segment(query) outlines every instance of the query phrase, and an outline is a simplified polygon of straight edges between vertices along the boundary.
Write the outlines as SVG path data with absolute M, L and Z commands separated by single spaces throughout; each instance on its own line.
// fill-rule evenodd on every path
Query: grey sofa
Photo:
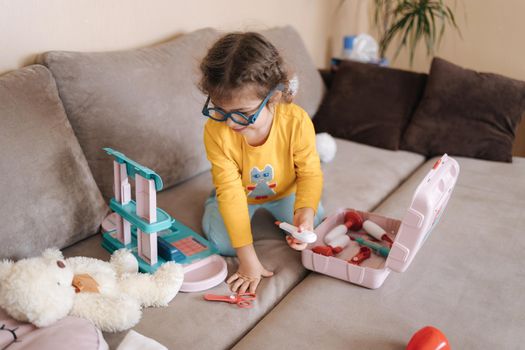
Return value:
M 425 325 L 434 325 L 445 333 L 454 349 L 520 349 L 525 342 L 525 270 L 522 256 L 525 245 L 525 158 L 515 158 L 511 164 L 456 157 L 462 169 L 453 196 L 441 221 L 405 273 L 392 273 L 381 288 L 371 290 L 308 271 L 302 267 L 300 254 L 290 249 L 266 212 L 257 212 L 253 222 L 255 247 L 264 265 L 275 272 L 275 277 L 262 280 L 254 309 L 240 309 L 231 305 L 204 302 L 202 293 L 179 293 L 167 308 L 147 308 L 135 330 L 173 349 L 271 349 L 276 348 L 327 349 L 403 349 L 414 332 Z M 0 115 L 2 119 L 0 165 L 3 174 L 17 174 L 16 178 L 5 177 L 0 181 L 1 217 L 9 223 L 2 227 L 0 257 L 19 257 L 37 255 L 46 246 L 60 246 L 68 257 L 79 255 L 108 259 L 109 255 L 102 247 L 97 228 L 108 209 L 105 203 L 111 194 L 111 162 L 101 147 L 112 147 L 155 170 L 163 177 L 167 188 L 158 195 L 158 204 L 175 218 L 200 233 L 204 202 L 213 186 L 201 139 L 204 120 L 198 114 L 205 97 L 196 89 L 198 59 L 220 33 L 206 28 L 154 47 L 124 52 L 92 53 L 51 52 L 42 55 L 40 63 L 0 77 Z M 339 208 L 353 208 L 376 212 L 401 219 L 416 187 L 435 161 L 414 153 L 380 149 L 337 138 L 338 151 L 333 161 L 322 166 L 325 178 L 323 202 L 328 214 Z M 286 27 L 264 32 L 281 50 L 298 75 L 301 84 L 297 102 L 313 115 L 319 106 L 325 87 L 299 36 L 292 28 Z M 126 333 L 104 334 L 111 348 L 118 345 Z M 210 291 L 216 294 L 228 294 L 228 287 L 223 283 Z M 235 272 L 236 259 L 227 258 L 229 273 Z M 43 174 L 43 180 L 35 180 L 32 176 Z

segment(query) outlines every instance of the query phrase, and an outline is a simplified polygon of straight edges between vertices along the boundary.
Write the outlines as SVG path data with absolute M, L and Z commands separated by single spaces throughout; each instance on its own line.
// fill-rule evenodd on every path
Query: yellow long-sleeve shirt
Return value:
M 209 119 L 204 128 L 204 141 L 208 158 L 212 166 L 211 170 L 220 212 L 234 248 L 238 248 L 253 243 L 248 210 L 248 204 L 256 204 L 280 199 L 296 192 L 295 209 L 309 207 L 316 211 L 321 197 L 323 177 L 315 144 L 315 133 L 313 125 L 307 113 L 300 107 L 294 104 L 278 104 L 275 109 L 269 136 L 263 145 L 253 147 L 247 143 L 243 136 L 233 131 L 223 122 L 219 122 Z

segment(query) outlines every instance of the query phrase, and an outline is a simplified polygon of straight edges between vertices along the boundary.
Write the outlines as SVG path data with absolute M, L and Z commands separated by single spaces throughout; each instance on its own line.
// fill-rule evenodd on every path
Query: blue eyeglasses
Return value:
M 254 123 L 265 106 L 276 91 L 282 91 L 284 87 L 283 84 L 278 84 L 276 88 L 272 89 L 258 107 L 255 113 L 249 116 L 247 116 L 240 112 L 234 111 L 228 113 L 221 109 L 217 107 L 209 107 L 210 97 L 209 95 L 207 99 L 202 111 L 203 115 L 217 121 L 223 122 L 230 118 L 236 123 L 243 126 L 247 126 Z

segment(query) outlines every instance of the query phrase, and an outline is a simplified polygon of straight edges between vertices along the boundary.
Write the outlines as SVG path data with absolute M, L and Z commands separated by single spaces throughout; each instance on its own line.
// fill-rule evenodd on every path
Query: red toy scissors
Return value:
M 225 295 L 227 296 L 221 295 L 205 294 L 203 299 L 210 301 L 218 301 L 227 302 L 231 304 L 236 304 L 240 308 L 253 308 L 252 301 L 256 300 L 256 293 L 237 293 L 239 294 Z

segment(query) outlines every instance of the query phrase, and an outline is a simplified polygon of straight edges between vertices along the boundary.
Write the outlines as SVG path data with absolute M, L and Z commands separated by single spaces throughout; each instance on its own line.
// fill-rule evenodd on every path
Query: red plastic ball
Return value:
M 407 346 L 406 350 L 451 350 L 448 340 L 442 332 L 438 329 L 434 327 L 430 326 L 426 326 L 415 333 L 410 340 Z

